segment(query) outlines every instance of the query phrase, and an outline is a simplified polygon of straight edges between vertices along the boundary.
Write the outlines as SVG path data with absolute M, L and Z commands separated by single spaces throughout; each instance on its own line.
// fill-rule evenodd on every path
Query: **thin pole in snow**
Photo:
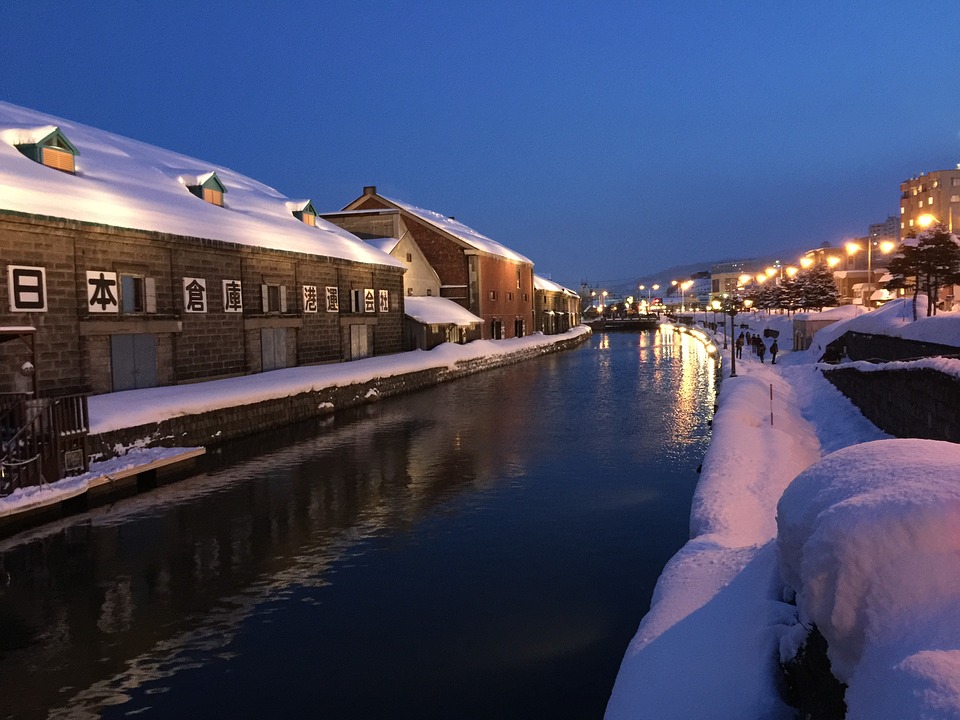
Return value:
M 773 386 L 771 382 L 770 387 L 770 422 L 772 427 L 774 423 L 773 408 Z

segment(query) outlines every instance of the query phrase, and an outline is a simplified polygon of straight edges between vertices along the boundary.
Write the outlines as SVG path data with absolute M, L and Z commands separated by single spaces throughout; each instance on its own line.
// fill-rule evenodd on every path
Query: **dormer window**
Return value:
M 193 183 L 187 181 L 186 184 L 188 190 L 208 203 L 222 207 L 224 204 L 223 195 L 227 192 L 225 187 L 213 171 L 195 178 Z
M 79 152 L 66 137 L 59 128 L 47 126 L 28 133 L 33 136 L 15 146 L 20 152 L 36 162 L 52 168 L 73 174 L 75 170 L 75 157 Z
M 304 223 L 315 228 L 316 224 L 317 212 L 310 200 L 295 201 L 288 202 L 287 206 L 295 217 Z

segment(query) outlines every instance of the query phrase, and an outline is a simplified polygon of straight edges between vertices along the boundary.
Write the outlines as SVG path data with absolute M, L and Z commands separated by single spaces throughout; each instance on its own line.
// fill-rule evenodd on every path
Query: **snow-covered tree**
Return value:
M 810 268 L 800 271 L 796 276 L 798 292 L 798 306 L 807 309 L 815 308 L 819 311 L 826 307 L 836 306 L 839 301 L 839 294 L 834 280 L 833 273 L 828 266 L 822 263 L 818 263 Z
M 942 286 L 960 282 L 960 246 L 956 237 L 949 232 L 941 225 L 937 225 L 914 237 L 905 238 L 888 264 L 888 271 L 893 279 L 886 284 L 887 289 L 913 289 L 913 308 L 914 320 L 917 319 L 917 296 L 922 290 L 928 297 L 927 316 L 936 314 L 936 298 Z

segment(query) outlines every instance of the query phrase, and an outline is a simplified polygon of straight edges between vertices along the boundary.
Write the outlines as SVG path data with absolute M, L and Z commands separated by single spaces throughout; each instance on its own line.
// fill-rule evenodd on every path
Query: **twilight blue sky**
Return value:
M 698 0 L 667 2 L 241 2 L 32 2 L 5 0 L 0 6 L 0 98 L 210 161 L 249 175 L 293 197 L 311 197 L 318 209 L 339 209 L 372 183 L 384 194 L 448 214 L 534 259 L 537 271 L 569 285 L 651 275 L 671 265 L 782 252 L 865 234 L 868 224 L 899 213 L 898 184 L 918 172 L 949 168 L 960 162 L 960 2 L 866 0 L 733 2 Z

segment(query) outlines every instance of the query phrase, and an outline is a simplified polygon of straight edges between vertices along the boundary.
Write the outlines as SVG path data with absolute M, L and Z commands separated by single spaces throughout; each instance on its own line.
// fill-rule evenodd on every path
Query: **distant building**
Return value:
M 714 264 L 710 270 L 710 277 L 711 281 L 710 294 L 711 299 L 720 299 L 725 296 L 733 296 L 744 283 L 741 280 L 741 276 L 748 276 L 753 277 L 764 269 L 762 261 L 755 259 Z
M 888 216 L 886 220 L 880 223 L 870 224 L 868 232 L 868 236 L 875 244 L 884 240 L 891 240 L 895 242 L 899 241 L 901 236 L 900 229 L 900 219 L 896 216 Z
M 943 170 L 926 173 L 902 182 L 900 186 L 901 194 L 900 221 L 900 238 L 915 234 L 932 222 L 942 223 L 952 231 L 955 224 L 960 222 L 960 168 L 950 170 Z
M 580 324 L 580 296 L 575 292 L 548 279 L 535 275 L 534 279 L 535 297 L 534 307 L 535 329 L 547 335 L 562 333 Z

